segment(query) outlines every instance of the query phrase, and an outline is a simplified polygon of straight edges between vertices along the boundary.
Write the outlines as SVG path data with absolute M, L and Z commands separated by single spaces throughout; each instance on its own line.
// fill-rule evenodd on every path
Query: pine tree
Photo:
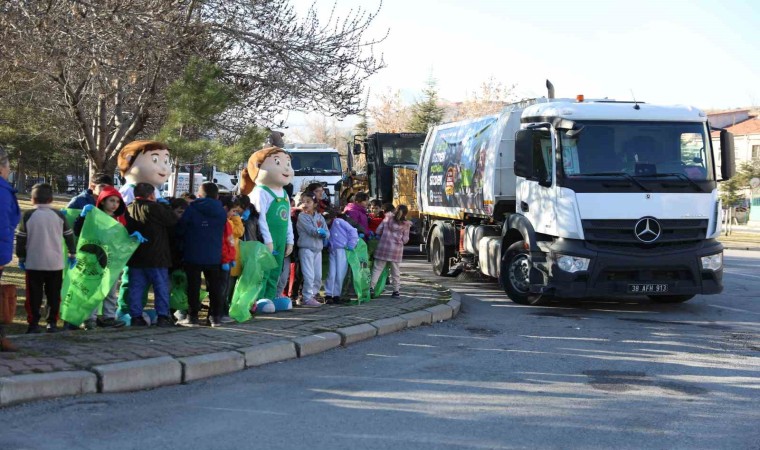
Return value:
M 409 131 L 414 132 L 427 133 L 429 128 L 438 124 L 442 121 L 444 114 L 444 108 L 438 105 L 438 93 L 436 89 L 436 82 L 434 78 L 430 77 L 426 83 L 426 87 L 423 91 L 424 98 L 412 105 L 412 116 L 409 123 Z
M 359 116 L 360 120 L 355 126 L 354 130 L 354 134 L 357 138 L 361 139 L 365 139 L 368 135 L 368 131 L 369 127 L 366 107 Z

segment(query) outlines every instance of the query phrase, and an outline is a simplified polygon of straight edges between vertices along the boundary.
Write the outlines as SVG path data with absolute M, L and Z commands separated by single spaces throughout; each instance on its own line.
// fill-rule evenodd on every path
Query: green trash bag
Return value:
M 380 240 L 378 239 L 370 239 L 367 243 L 367 248 L 368 254 L 370 261 L 374 260 L 374 254 L 379 244 Z
M 242 271 L 238 278 L 229 311 L 230 317 L 241 323 L 251 319 L 250 310 L 255 301 L 259 299 L 265 284 L 265 278 L 269 272 L 277 267 L 277 262 L 275 258 L 263 243 L 256 241 L 242 241 L 239 249 L 241 257 Z
M 374 287 L 374 296 L 372 296 L 373 299 L 381 296 L 386 286 L 387 281 L 389 274 L 389 267 L 387 264 L 382 271 L 379 277 L 377 282 Z M 371 264 L 373 265 L 378 261 L 375 261 Z
M 61 318 L 65 321 L 77 326 L 87 319 L 95 308 L 101 305 L 107 295 L 116 282 L 120 273 L 140 243 L 130 237 L 125 227 L 102 211 L 96 208 L 88 212 L 77 246 L 77 265 L 65 273 L 61 295 Z
M 186 273 L 182 270 L 176 270 L 171 273 L 170 309 L 182 311 L 188 310 L 187 279 Z
M 358 303 L 367 302 L 370 300 L 369 290 L 371 281 L 371 275 L 366 243 L 360 239 L 357 244 L 355 250 L 345 250 L 349 267 L 351 271 L 354 289 L 356 293 Z

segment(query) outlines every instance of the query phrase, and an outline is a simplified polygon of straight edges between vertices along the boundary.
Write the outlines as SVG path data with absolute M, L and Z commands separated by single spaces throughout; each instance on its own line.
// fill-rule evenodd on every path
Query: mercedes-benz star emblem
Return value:
M 661 233 L 661 225 L 657 220 L 651 217 L 646 217 L 641 219 L 635 224 L 634 233 L 637 239 L 644 243 L 651 243 L 658 239 Z

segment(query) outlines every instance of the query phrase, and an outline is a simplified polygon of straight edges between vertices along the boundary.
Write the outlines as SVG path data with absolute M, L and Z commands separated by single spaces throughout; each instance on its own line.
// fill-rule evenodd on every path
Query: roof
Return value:
M 735 135 L 741 135 L 760 134 L 760 119 L 749 119 L 744 121 L 730 127 L 726 129 Z
M 742 136 L 747 135 L 760 134 L 760 119 L 755 118 L 751 118 L 729 127 L 724 128 L 731 133 L 736 136 Z M 716 138 L 720 136 L 720 131 L 711 131 L 711 138 Z
M 745 109 L 741 109 L 723 110 L 707 110 L 706 112 L 708 116 L 723 115 L 741 113 L 748 113 L 752 110 L 749 108 Z

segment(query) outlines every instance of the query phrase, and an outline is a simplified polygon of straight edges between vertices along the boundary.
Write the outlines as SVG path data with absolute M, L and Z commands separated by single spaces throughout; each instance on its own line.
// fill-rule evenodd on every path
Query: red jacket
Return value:
M 232 226 L 229 220 L 225 222 L 224 231 L 222 241 L 222 254 L 221 263 L 226 264 L 235 261 L 236 257 L 236 251 L 235 244 L 236 240 L 237 240 L 233 234 Z
M 384 219 L 384 217 L 376 217 L 370 214 L 368 224 L 370 231 L 375 232 L 377 231 L 377 229 Z

